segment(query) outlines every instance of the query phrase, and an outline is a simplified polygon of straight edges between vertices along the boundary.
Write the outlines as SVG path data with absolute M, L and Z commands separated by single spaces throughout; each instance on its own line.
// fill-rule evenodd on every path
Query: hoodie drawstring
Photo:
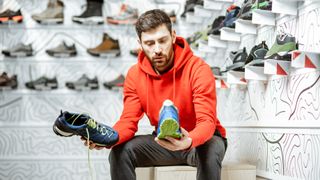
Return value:
M 147 91 L 146 96 L 147 94 L 147 104 L 146 111 L 148 117 L 149 112 L 148 114 L 149 106 L 149 97 L 148 93 L 149 85 L 149 74 L 145 74 L 148 76 L 146 76 L 147 80 Z
M 173 74 L 173 103 L 175 103 L 175 88 L 176 84 L 175 86 L 176 82 L 175 84 L 175 78 L 176 70 L 174 67 Z

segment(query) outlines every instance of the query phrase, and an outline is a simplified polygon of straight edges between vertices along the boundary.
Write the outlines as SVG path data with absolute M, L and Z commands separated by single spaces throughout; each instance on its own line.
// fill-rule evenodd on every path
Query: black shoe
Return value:
M 13 75 L 10 77 L 8 76 L 6 72 L 3 72 L 0 76 L 0 90 L 9 90 L 16 89 L 18 84 L 17 81 L 17 75 Z
M 25 84 L 28 89 L 37 90 L 48 90 L 57 89 L 58 85 L 58 83 L 56 77 L 55 77 L 51 79 L 48 78 L 44 76 L 41 77 L 37 79 L 38 80 L 30 81 Z
M 208 31 L 208 35 L 212 34 L 215 35 L 220 35 L 220 30 L 223 26 L 223 21 L 225 18 L 225 16 L 218 16 L 213 22 L 210 29 Z
M 227 67 L 226 69 L 227 71 L 231 70 L 236 71 L 244 71 L 244 66 L 248 55 L 247 54 L 245 46 L 243 49 L 238 51 L 234 51 L 230 52 L 229 57 L 231 59 L 233 59 L 233 64 Z
M 0 23 L 6 23 L 10 21 L 15 21 L 13 22 L 21 23 L 23 19 L 23 17 L 20 10 L 19 10 L 15 12 L 10 10 L 7 10 L 1 13 L 0 14 Z
M 194 12 L 194 8 L 196 5 L 200 5 L 203 6 L 204 2 L 203 0 L 187 0 L 184 8 L 184 11 L 181 15 L 181 17 L 184 17 L 182 18 L 186 17 L 186 13 L 189 12 Z
M 67 46 L 65 42 L 62 42 L 61 44 L 54 48 L 46 50 L 47 54 L 51 55 L 49 56 L 58 57 L 71 57 L 76 56 L 77 53 L 76 48 L 74 44 L 70 46 Z
M 18 44 L 14 47 L 10 49 L 6 50 L 2 50 L 2 54 L 6 55 L 4 56 L 13 57 L 23 57 L 32 56 L 33 52 L 33 50 L 31 44 L 27 45 L 25 45 L 21 43 Z
M 249 55 L 248 56 L 245 64 L 247 64 L 255 66 L 264 66 L 264 61 L 263 61 L 266 54 L 268 50 L 269 50 L 267 45 L 266 45 L 265 41 L 263 41 L 259 44 L 254 46 L 251 50 Z
M 238 18 L 246 20 L 252 20 L 252 9 L 251 11 L 252 4 L 252 0 L 245 0 L 242 6 L 238 15 Z
M 84 24 L 103 24 L 104 20 L 103 16 L 102 15 L 102 7 L 103 3 L 97 2 L 95 2 L 87 0 L 87 7 L 85 11 L 80 15 L 78 16 L 74 16 L 72 17 L 72 21 L 77 23 Z
M 124 83 L 125 78 L 121 73 L 121 75 L 116 78 L 116 79 L 109 82 L 104 82 L 103 84 L 106 88 L 111 89 L 115 88 L 116 87 L 122 87 Z
M 66 84 L 67 88 L 75 90 L 89 90 L 98 89 L 99 87 L 98 81 L 97 77 L 92 78 L 94 79 L 89 79 L 85 74 L 76 81 L 72 82 L 66 82 Z

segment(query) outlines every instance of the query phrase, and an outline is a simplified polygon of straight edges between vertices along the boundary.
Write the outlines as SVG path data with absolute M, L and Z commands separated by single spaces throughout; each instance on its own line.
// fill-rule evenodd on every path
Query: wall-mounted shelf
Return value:
M 204 20 L 204 17 L 198 16 L 191 12 L 187 12 L 189 13 L 186 13 L 186 22 L 189 23 L 193 23 L 202 24 Z
M 221 36 L 215 35 L 211 35 L 209 36 L 208 37 L 208 46 L 212 47 L 221 48 L 227 48 L 228 44 L 228 42 L 226 41 L 221 40 L 220 37 Z
M 215 80 L 216 84 L 216 88 L 226 89 L 230 87 L 230 85 L 225 81 L 227 80 L 221 79 L 217 79 Z
M 214 47 L 208 46 L 208 42 L 204 41 L 200 41 L 199 44 L 198 50 L 202 52 L 211 53 L 215 53 L 216 51 L 216 49 Z
M 245 67 L 245 79 L 250 80 L 254 80 L 267 81 L 268 76 L 265 74 L 264 73 L 264 67 L 256 66 L 250 66 L 250 65 Z
M 228 71 L 227 74 L 227 82 L 231 84 L 235 84 L 246 85 L 247 83 L 246 79 L 245 78 L 245 74 L 244 72 L 234 71 Z
M 241 33 L 244 34 L 257 34 L 257 26 L 254 24 L 251 23 L 253 22 L 249 20 L 245 20 L 239 19 L 235 21 L 236 26 L 235 28 L 235 32 Z
M 205 17 L 209 18 L 213 16 L 213 11 L 209 9 L 207 9 L 200 5 L 196 5 L 194 8 L 194 15 L 197 16 Z
M 290 71 L 290 61 L 285 61 L 270 59 L 266 59 L 264 63 L 264 72 L 265 74 L 276 75 L 288 75 Z
M 291 66 L 297 68 L 312 68 L 319 69 L 320 67 L 320 54 L 318 53 L 310 52 L 306 52 L 297 50 L 292 52 L 292 57 Z
M 220 39 L 223 40 L 230 41 L 234 41 L 239 42 L 240 40 L 240 38 L 241 34 L 236 32 L 235 33 L 235 29 L 224 27 L 222 29 L 221 27 L 221 32 Z
M 257 9 L 252 11 L 252 23 L 255 24 L 264 25 L 268 25 L 275 26 L 276 15 L 270 11 Z
M 233 1 L 231 0 L 204 0 L 204 8 L 208 9 L 219 10 L 226 9 L 224 8 L 232 4 Z
M 297 1 L 293 0 L 273 0 L 272 3 L 272 12 L 281 14 L 296 15 L 297 15 L 298 3 Z

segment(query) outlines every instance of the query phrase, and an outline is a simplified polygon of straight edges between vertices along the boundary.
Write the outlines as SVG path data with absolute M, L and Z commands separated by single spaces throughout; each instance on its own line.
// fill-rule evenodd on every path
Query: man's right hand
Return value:
M 112 147 L 103 146 L 99 146 L 91 141 L 89 141 L 89 149 L 92 150 L 93 149 L 100 150 L 105 148 L 109 149 Z M 84 145 L 87 146 L 88 146 L 88 140 L 83 137 L 81 137 L 81 140 L 84 141 Z

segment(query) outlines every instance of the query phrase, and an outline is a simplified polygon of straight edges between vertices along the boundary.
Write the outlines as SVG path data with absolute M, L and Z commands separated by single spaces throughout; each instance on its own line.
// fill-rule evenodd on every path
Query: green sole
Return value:
M 168 119 L 164 120 L 160 126 L 160 132 L 157 137 L 160 139 L 164 139 L 167 135 L 168 136 L 175 138 L 181 138 L 181 133 L 177 133 L 178 129 L 179 129 L 179 125 L 176 120 L 172 119 Z

